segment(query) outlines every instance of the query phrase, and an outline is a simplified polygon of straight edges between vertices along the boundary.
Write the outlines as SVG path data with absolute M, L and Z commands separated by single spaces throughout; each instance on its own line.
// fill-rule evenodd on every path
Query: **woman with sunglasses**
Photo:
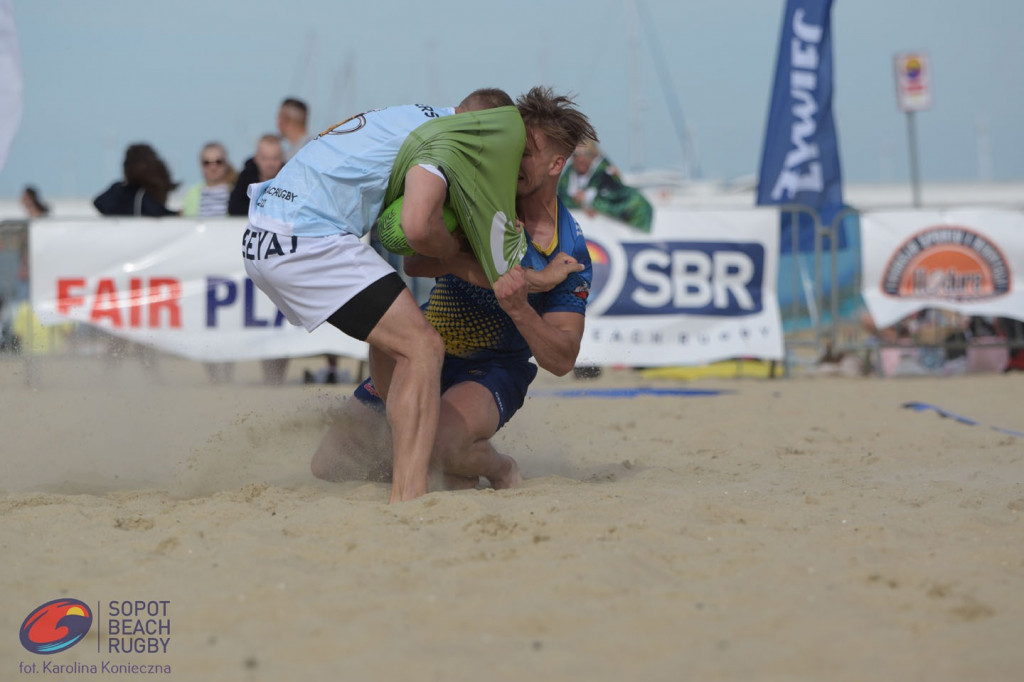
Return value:
M 203 181 L 191 186 L 184 195 L 182 215 L 189 217 L 219 217 L 228 215 L 228 200 L 237 178 L 238 173 L 228 161 L 226 150 L 220 142 L 210 142 L 203 146 L 199 158 L 203 177 Z M 208 362 L 204 363 L 210 382 L 219 384 L 232 382 L 234 374 L 234 362 Z
M 184 197 L 182 215 L 192 217 L 207 217 L 226 216 L 228 212 L 228 200 L 238 175 L 228 160 L 224 146 L 218 142 L 210 142 L 203 146 L 200 155 L 201 171 L 203 175 L 203 181 L 194 185 L 188 189 Z

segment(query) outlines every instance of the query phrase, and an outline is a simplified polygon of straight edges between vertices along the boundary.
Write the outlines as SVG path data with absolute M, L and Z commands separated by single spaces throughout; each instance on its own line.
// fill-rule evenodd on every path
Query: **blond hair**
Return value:
M 526 128 L 535 128 L 544 133 L 557 151 L 568 157 L 573 153 L 577 146 L 586 140 L 598 141 L 598 137 L 587 116 L 580 111 L 571 96 L 555 95 L 550 87 L 537 86 L 517 99 L 516 104 Z

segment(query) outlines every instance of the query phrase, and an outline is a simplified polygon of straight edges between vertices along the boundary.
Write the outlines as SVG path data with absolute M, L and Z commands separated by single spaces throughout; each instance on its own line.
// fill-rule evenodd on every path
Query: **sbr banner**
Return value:
M 594 276 L 579 364 L 619 364 L 644 367 L 697 364 L 738 357 L 782 359 L 784 343 L 776 291 L 779 240 L 777 214 L 771 210 L 696 211 L 660 207 L 651 233 L 644 234 L 600 215 L 591 218 L 581 215 L 578 220 L 590 247 Z
M 966 315 L 1008 317 L 1024 321 L 1024 212 L 1005 210 L 961 209 L 963 210 L 866 212 L 861 215 L 863 297 L 875 324 L 880 327 L 889 326 L 925 308 L 953 310 Z
M 246 277 L 241 254 L 245 219 L 105 219 L 96 221 L 36 221 L 30 225 L 30 282 L 33 307 L 42 324 L 72 321 L 94 325 L 109 333 L 185 357 L 205 361 L 218 361 L 311 356 L 329 353 L 365 359 L 366 345 L 325 324 L 310 335 L 303 328 L 290 325 L 261 291 Z

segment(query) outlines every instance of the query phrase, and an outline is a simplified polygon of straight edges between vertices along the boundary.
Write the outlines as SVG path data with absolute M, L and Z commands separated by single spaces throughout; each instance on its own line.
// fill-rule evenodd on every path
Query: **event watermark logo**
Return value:
M 119 660 L 116 656 L 129 656 L 167 655 L 171 640 L 170 600 L 139 599 L 98 602 L 94 607 L 78 599 L 62 598 L 47 602 L 33 609 L 23 621 L 19 633 L 22 646 L 30 653 L 47 656 L 43 661 L 19 661 L 18 672 L 22 674 L 62 675 L 67 674 L 170 674 L 171 666 L 166 663 L 143 663 L 136 660 Z M 91 631 L 95 636 L 95 661 L 84 660 L 80 650 L 76 661 L 65 664 L 48 657 L 61 653 L 82 642 Z
M 49 655 L 68 649 L 82 640 L 91 628 L 93 621 L 93 614 L 91 608 L 81 600 L 66 598 L 53 600 L 38 607 L 28 614 L 20 629 L 20 641 L 24 648 L 34 654 Z
M 902 244 L 883 271 L 882 292 L 893 297 L 909 297 L 956 301 L 972 301 L 992 298 L 1008 293 L 1010 289 L 1010 270 L 1005 256 L 993 242 L 978 232 L 959 226 L 938 226 L 929 228 L 915 234 Z

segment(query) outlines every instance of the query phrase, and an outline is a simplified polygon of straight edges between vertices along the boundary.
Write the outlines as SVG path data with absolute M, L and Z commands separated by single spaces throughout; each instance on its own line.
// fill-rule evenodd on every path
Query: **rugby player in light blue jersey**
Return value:
M 426 493 L 428 467 L 440 410 L 438 389 L 444 349 L 440 336 L 428 323 L 398 273 L 362 239 L 379 216 L 395 160 L 405 140 L 421 125 L 448 116 L 452 123 L 430 134 L 468 135 L 494 128 L 495 119 L 523 127 L 510 96 L 498 89 L 482 89 L 470 94 L 457 108 L 440 108 L 418 105 L 389 107 L 354 116 L 322 132 L 292 157 L 273 180 L 249 186 L 250 206 L 242 253 L 247 274 L 291 322 L 312 331 L 326 321 L 344 333 L 368 343 L 371 375 L 385 401 L 387 418 L 393 434 L 391 502 L 412 499 Z M 405 175 L 401 227 L 411 247 L 422 255 L 446 260 L 459 252 L 460 242 L 447 231 L 441 210 L 450 187 L 443 167 L 426 163 L 411 166 Z M 519 165 L 521 150 L 500 149 L 505 158 L 491 158 L 486 135 L 480 132 L 480 145 L 470 152 L 493 163 Z M 503 208 L 507 215 L 515 211 L 512 205 Z
M 557 197 L 557 179 L 576 146 L 586 139 L 597 140 L 593 127 L 568 97 L 554 95 L 548 88 L 535 88 L 517 100 L 527 137 L 516 188 L 516 214 L 526 230 L 528 246 L 521 266 L 515 266 L 495 280 L 492 289 L 477 259 L 463 251 L 451 257 L 407 256 L 403 266 L 408 275 L 435 278 L 435 284 L 424 307 L 425 316 L 444 339 L 446 353 L 441 378 L 441 415 L 432 457 L 433 472 L 432 487 L 473 487 L 483 476 L 495 489 L 515 487 L 522 479 L 516 459 L 495 449 L 489 440 L 523 404 L 529 386 L 537 374 L 537 365 L 561 377 L 574 368 L 583 333 L 585 308 L 591 282 L 591 263 L 585 240 L 575 220 Z M 390 472 L 379 443 L 386 442 L 387 427 L 380 415 L 381 404 L 372 379 L 363 382 L 345 404 L 337 421 L 331 426 L 310 463 L 314 475 L 329 480 L 386 480 Z

